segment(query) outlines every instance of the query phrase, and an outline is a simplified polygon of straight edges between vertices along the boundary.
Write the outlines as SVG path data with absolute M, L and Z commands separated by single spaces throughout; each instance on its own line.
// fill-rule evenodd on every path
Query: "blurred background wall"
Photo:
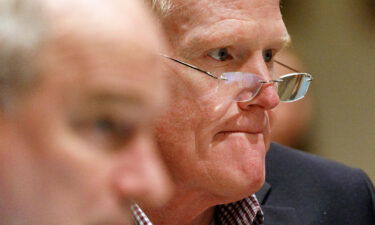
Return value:
M 312 91 L 314 104 L 313 109 L 313 116 L 311 127 L 308 132 L 306 147 L 308 151 L 356 167 L 364 169 L 375 183 L 375 0 L 284 0 L 283 7 L 284 20 L 292 37 L 293 43 L 291 48 L 298 54 L 308 70 L 315 78 L 312 85 Z

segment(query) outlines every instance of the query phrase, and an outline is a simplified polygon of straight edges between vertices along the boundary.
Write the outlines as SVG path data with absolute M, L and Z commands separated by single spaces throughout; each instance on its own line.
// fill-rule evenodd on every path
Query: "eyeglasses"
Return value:
M 205 74 L 220 81 L 219 88 L 219 92 L 237 91 L 231 96 L 232 100 L 239 102 L 248 102 L 255 98 L 265 84 L 271 84 L 278 88 L 278 95 L 281 102 L 293 102 L 302 99 L 306 94 L 311 82 L 313 79 L 311 75 L 307 73 L 302 73 L 278 61 L 274 60 L 278 64 L 291 70 L 295 73 L 290 73 L 282 76 L 274 80 L 264 80 L 259 76 L 251 73 L 235 72 L 226 72 L 218 76 L 217 76 L 210 72 L 201 69 L 197 67 L 177 59 L 172 58 L 165 55 L 161 55 L 164 57 L 185 66 Z

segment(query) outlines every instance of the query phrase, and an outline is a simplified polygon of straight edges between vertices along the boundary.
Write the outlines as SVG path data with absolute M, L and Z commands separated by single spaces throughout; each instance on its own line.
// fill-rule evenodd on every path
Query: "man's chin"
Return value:
M 250 185 L 245 186 L 241 188 L 238 188 L 238 187 L 231 192 L 228 192 L 223 195 L 218 196 L 220 199 L 220 204 L 226 204 L 234 202 L 239 201 L 250 196 L 254 194 L 259 190 L 260 190 L 264 183 L 264 179 L 263 181 L 259 181 L 258 183 L 253 183 Z
M 259 169 L 257 173 L 258 174 L 253 174 L 250 179 L 252 180 L 249 180 L 245 181 L 239 185 L 239 186 L 236 193 L 236 200 L 240 200 L 249 196 L 255 193 L 264 185 L 265 179 L 265 173 L 263 168 L 263 170 Z
M 226 182 L 222 182 L 218 181 L 219 182 L 216 191 L 217 195 L 222 201 L 222 203 L 228 203 L 238 201 L 247 197 L 255 193 L 264 185 L 265 179 L 265 168 L 263 160 L 258 162 L 257 169 L 252 170 L 246 169 L 246 171 L 241 171 L 241 173 L 237 173 L 230 177 L 227 177 Z

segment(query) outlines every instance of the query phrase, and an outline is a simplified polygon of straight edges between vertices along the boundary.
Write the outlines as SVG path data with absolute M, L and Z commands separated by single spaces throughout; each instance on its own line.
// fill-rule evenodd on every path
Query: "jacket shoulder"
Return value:
M 374 207 L 375 201 L 374 186 L 368 177 L 362 170 L 349 167 L 340 163 L 273 143 L 271 146 L 266 159 L 266 181 L 272 187 L 268 197 L 267 204 L 289 207 L 295 208 L 301 216 L 301 221 L 313 218 L 328 222 L 318 224 L 346 224 L 338 221 L 353 218 L 360 218 L 355 224 L 373 224 L 375 214 Z
M 292 177 L 303 179 L 305 178 L 309 179 L 317 179 L 321 182 L 341 182 L 345 183 L 356 182 L 365 178 L 368 179 L 367 175 L 362 170 L 350 167 L 343 164 L 314 155 L 274 143 L 272 143 L 266 158 L 266 169 L 271 179 L 274 175 Z

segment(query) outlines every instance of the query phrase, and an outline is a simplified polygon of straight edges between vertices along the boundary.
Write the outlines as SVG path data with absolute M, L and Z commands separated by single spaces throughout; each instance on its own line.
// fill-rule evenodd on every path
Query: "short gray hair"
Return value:
M 146 1 L 152 8 L 157 15 L 162 18 L 163 17 L 167 16 L 170 12 L 172 8 L 172 5 L 171 0 L 146 0 Z
M 0 3 L 0 110 L 3 110 L 3 107 L 13 104 L 13 97 L 19 96 L 27 91 L 31 86 L 39 73 L 35 64 L 35 57 L 41 52 L 42 44 L 46 40 L 45 33 L 47 26 L 42 14 L 42 8 L 37 0 L 1 0 Z

